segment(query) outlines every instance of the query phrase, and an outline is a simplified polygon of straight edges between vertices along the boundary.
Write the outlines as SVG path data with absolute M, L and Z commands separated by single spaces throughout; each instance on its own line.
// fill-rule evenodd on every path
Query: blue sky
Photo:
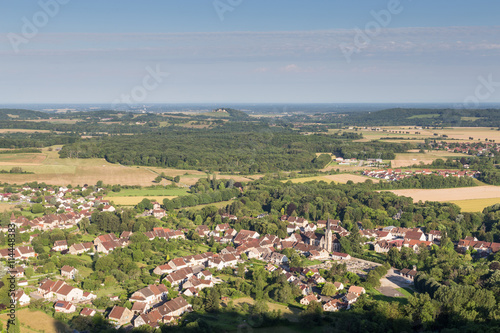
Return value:
M 500 72 L 498 64 L 500 49 L 498 14 L 500 7 L 499 1 L 387 0 L 356 1 L 338 0 L 308 1 L 286 0 L 178 0 L 131 0 L 39 0 L 0 0 L 0 103 L 113 103 L 132 95 L 132 101 L 137 103 L 270 102 L 297 103 L 308 102 L 460 102 L 473 100 L 486 103 L 500 102 Z M 155 70 L 165 74 L 156 79 L 147 76 Z M 34 25 L 37 31 L 29 31 L 28 25 Z

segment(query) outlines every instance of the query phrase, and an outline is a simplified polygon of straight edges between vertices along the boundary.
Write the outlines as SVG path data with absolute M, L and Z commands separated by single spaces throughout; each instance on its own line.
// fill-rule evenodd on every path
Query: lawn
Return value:
M 405 297 L 392 297 L 383 295 L 381 292 L 373 288 L 371 288 L 367 290 L 367 292 L 371 298 L 377 301 L 390 302 L 398 302 L 402 305 L 404 305 L 408 303 L 407 297 L 406 294 L 410 292 L 406 291 L 404 292 L 402 291 L 401 291 Z M 399 288 L 398 291 L 400 291 Z
M 192 209 L 197 210 L 207 206 L 214 206 L 218 208 L 222 208 L 225 207 L 233 202 L 233 200 L 228 200 L 230 201 L 224 201 L 207 204 L 205 204 L 189 207 L 185 207 L 177 210 L 189 209 Z
M 287 306 L 271 302 L 267 302 L 268 308 L 269 306 L 269 311 L 277 310 L 275 311 L 281 310 L 281 312 L 287 320 L 294 322 L 297 322 L 299 318 L 298 317 L 299 313 L 302 311 L 296 308 L 291 308 Z M 235 305 L 245 303 L 252 305 L 255 303 L 255 300 L 249 297 L 241 297 L 243 298 L 234 299 L 233 302 Z
M 322 264 L 324 262 L 320 260 L 313 260 L 305 259 L 303 262 L 303 266 L 306 267 Z
M 386 254 L 382 253 L 378 253 L 373 251 L 365 251 L 364 254 L 366 256 L 369 258 L 385 261 L 387 258 Z
M 117 285 L 112 285 L 114 286 L 104 287 L 103 287 L 95 292 L 96 296 L 99 297 L 111 295 L 116 295 L 116 296 L 124 292 L 125 290 L 119 286 Z
M 407 297 L 414 295 L 415 291 L 409 288 L 397 288 L 396 290 L 400 292 Z

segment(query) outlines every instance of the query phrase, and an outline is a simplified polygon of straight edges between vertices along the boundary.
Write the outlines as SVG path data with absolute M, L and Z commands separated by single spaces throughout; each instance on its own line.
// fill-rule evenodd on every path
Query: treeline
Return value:
M 472 177 L 445 177 L 437 175 L 423 175 L 421 174 L 401 179 L 401 180 L 389 182 L 381 181 L 376 184 L 375 188 L 380 189 L 414 189 L 412 188 L 421 189 L 436 189 L 447 188 L 466 187 L 477 186 L 477 185 Z
M 163 200 L 163 205 L 166 210 L 170 210 L 179 209 L 185 207 L 190 207 L 202 204 L 208 204 L 217 202 L 226 201 L 230 200 L 240 194 L 240 190 L 237 188 L 227 189 L 217 190 L 212 192 L 191 194 L 171 199 L 167 198 Z
M 396 108 L 371 112 L 352 112 L 342 117 L 337 114 L 326 114 L 314 120 L 321 123 L 341 123 L 342 125 L 357 126 L 409 126 L 438 127 L 500 127 L 500 109 L 476 109 L 472 110 L 466 109 L 419 109 Z M 311 120 L 315 118 L 314 116 L 309 116 Z
M 27 148 L 32 147 L 41 148 L 54 145 L 72 144 L 80 140 L 80 136 L 72 134 L 41 133 L 2 133 L 0 136 L 0 148 Z M 41 152 L 37 149 L 19 149 L 19 151 L 24 153 L 29 152 Z M 12 153 L 12 151 L 8 151 L 8 153 Z

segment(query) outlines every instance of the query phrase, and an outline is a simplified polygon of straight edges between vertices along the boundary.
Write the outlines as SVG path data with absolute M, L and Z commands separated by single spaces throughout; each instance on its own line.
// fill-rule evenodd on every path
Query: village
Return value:
M 300 217 L 283 215 L 280 220 L 287 224 L 288 237 L 284 238 L 243 229 L 238 231 L 230 226 L 240 218 L 227 213 L 221 213 L 221 219 L 224 223 L 217 224 L 212 230 L 206 225 L 195 226 L 194 234 L 205 241 L 209 239 L 224 246 L 220 253 L 206 252 L 169 259 L 152 270 L 151 274 L 156 277 L 156 282 L 134 292 L 128 297 L 131 308 L 115 305 L 108 313 L 92 305 L 97 296 L 92 290 L 83 290 L 71 282 L 79 275 L 79 268 L 65 265 L 60 268 L 59 274 L 41 280 L 35 285 L 28 282 L 24 273 L 26 268 L 36 264 L 37 254 L 29 244 L 18 245 L 13 252 L 18 265 L 9 272 L 18 279 L 19 288 L 14 295 L 20 307 L 26 306 L 33 300 L 39 299 L 52 303 L 56 313 L 74 313 L 78 311 L 83 316 L 93 316 L 98 312 L 103 314 L 117 327 L 123 326 L 138 327 L 145 325 L 156 327 L 161 323 L 175 324 L 183 313 L 192 311 L 192 305 L 185 300 L 199 295 L 199 291 L 226 282 L 219 275 L 221 271 L 245 269 L 250 262 L 262 262 L 267 272 L 285 276 L 284 280 L 299 288 L 301 293 L 299 304 L 306 306 L 312 301 L 319 302 L 325 312 L 348 310 L 366 290 L 360 285 L 334 282 L 335 293 L 327 296 L 322 293 L 327 282 L 319 269 L 331 267 L 333 263 L 345 263 L 348 270 L 362 277 L 381 264 L 355 258 L 342 251 L 340 239 L 349 236 L 350 232 L 343 228 L 340 220 L 320 220 L 312 222 Z M 49 214 L 29 220 L 25 217 L 12 214 L 10 223 L 16 226 L 20 233 L 30 233 L 30 242 L 41 232 L 56 229 L 73 229 L 78 231 L 80 221 L 85 218 L 92 222 L 92 212 L 97 211 L 111 213 L 121 209 L 113 206 L 96 193 L 77 199 L 67 199 L 65 194 L 75 190 L 62 187 L 56 190 L 44 189 L 54 194 L 47 201 L 46 209 L 53 208 L 55 203 L 59 206 L 57 214 Z M 388 253 L 392 247 L 401 250 L 404 246 L 416 253 L 423 247 L 439 246 L 442 235 L 441 231 L 418 228 L 387 227 L 375 229 L 365 229 L 358 223 L 359 232 L 364 244 L 372 248 L 375 253 Z M 129 246 L 133 232 L 125 231 L 118 235 L 112 233 L 97 235 L 93 241 L 69 244 L 64 240 L 54 241 L 51 251 L 66 255 L 107 255 L 116 249 Z M 478 241 L 475 237 L 467 237 L 456 244 L 456 251 L 463 253 L 471 249 L 481 256 L 499 252 L 500 243 Z M 142 232 L 148 240 L 162 239 L 166 241 L 185 240 L 189 229 L 173 230 L 163 227 L 155 227 L 150 231 Z M 315 263 L 300 269 L 289 267 L 290 260 L 285 253 L 294 253 Z M 167 215 L 158 202 L 152 202 L 153 208 L 140 214 L 160 219 Z M 415 266 L 396 271 L 409 286 L 417 273 Z M 8 260 L 10 252 L 5 248 L 0 250 L 0 259 Z M 171 298 L 167 288 L 173 288 L 178 296 Z M 24 195 L 20 200 L 32 200 L 35 196 Z M 24 193 L 37 191 L 24 186 Z M 118 295 L 110 295 L 110 300 L 118 301 Z M 28 294 L 24 290 L 32 290 L 33 286 L 37 289 Z

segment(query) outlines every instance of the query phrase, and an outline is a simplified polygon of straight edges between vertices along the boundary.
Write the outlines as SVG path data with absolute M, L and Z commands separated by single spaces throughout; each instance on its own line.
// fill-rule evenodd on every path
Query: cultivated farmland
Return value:
M 500 186 L 478 186 L 476 187 L 455 188 L 445 189 L 413 189 L 391 190 L 395 194 L 403 196 L 412 197 L 414 202 L 423 201 L 433 201 L 448 202 L 460 200 L 481 199 L 498 199 L 500 202 Z

